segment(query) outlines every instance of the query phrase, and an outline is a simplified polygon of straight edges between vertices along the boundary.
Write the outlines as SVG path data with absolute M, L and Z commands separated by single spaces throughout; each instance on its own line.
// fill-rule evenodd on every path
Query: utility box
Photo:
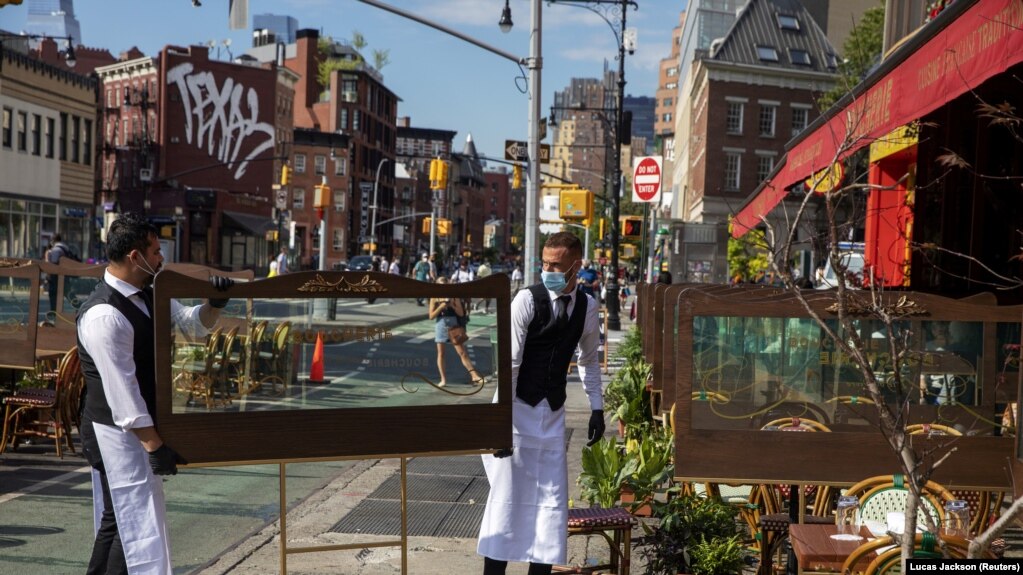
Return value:
M 593 195 L 590 190 L 582 189 L 571 189 L 560 191 L 559 213 L 561 220 L 589 220 L 593 212 Z

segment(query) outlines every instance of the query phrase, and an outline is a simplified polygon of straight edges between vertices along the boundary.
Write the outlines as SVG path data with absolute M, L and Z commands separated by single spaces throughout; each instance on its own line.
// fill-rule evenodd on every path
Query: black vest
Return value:
M 109 304 L 123 314 L 134 328 L 134 358 L 137 378 L 141 395 L 146 405 L 148 413 L 155 419 L 156 405 L 156 384 L 154 330 L 152 318 L 147 316 L 129 299 L 102 280 L 78 312 L 78 319 L 82 318 L 91 307 L 101 304 Z M 114 422 L 111 410 L 105 396 L 100 376 L 94 361 L 84 348 L 79 339 L 78 344 L 82 371 L 85 379 L 87 392 L 83 416 L 90 421 L 113 426 Z
M 567 372 L 571 359 L 583 332 L 588 302 L 585 295 L 577 291 L 575 297 L 575 303 L 566 326 L 558 328 L 548 290 L 540 283 L 529 288 L 534 302 L 534 315 L 528 327 L 523 349 L 522 361 L 519 369 L 515 395 L 533 407 L 546 398 L 553 412 L 560 409 L 566 401 Z

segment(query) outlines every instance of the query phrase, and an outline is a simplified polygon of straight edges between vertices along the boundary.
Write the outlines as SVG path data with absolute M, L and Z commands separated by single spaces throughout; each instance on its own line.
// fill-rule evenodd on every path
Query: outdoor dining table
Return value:
M 845 560 L 861 545 L 874 538 L 869 529 L 861 525 L 859 534 L 862 539 L 837 539 L 833 536 L 838 534 L 836 524 L 791 524 L 789 528 L 789 537 L 793 552 L 798 563 L 798 573 L 840 573 Z M 866 568 L 873 555 L 864 558 L 862 567 Z

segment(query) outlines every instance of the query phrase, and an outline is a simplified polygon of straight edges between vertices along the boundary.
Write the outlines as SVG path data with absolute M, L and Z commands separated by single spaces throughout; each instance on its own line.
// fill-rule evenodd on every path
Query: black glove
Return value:
M 154 474 L 159 475 L 177 475 L 177 464 L 187 464 L 187 461 L 166 444 L 162 444 L 157 450 L 149 453 L 149 460 L 151 468 Z
M 587 446 L 591 446 L 598 442 L 602 437 L 605 431 L 604 413 L 603 410 L 592 410 L 588 426 L 588 439 Z
M 227 290 L 234 285 L 234 281 L 232 279 L 222 276 L 212 275 L 210 278 L 210 282 L 217 290 L 222 292 Z M 209 301 L 210 306 L 214 308 L 221 309 L 228 305 L 230 298 L 210 298 Z
M 493 456 L 496 458 L 505 458 L 509 457 L 513 455 L 513 448 L 504 448 L 498 450 L 494 452 Z

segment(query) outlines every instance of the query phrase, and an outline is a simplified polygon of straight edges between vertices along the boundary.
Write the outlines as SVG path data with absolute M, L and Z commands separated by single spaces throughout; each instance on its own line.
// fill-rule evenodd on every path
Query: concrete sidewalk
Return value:
M 293 548 L 387 541 L 396 541 L 396 536 L 369 535 L 331 532 L 331 528 L 386 482 L 394 482 L 399 470 L 399 460 L 363 460 L 287 514 L 288 547 Z M 399 546 L 291 554 L 287 558 L 287 574 L 389 575 L 401 572 L 401 554 Z M 477 519 L 470 536 L 458 537 L 409 536 L 407 573 L 419 575 L 482 574 L 482 558 L 476 554 Z M 255 533 L 236 547 L 225 552 L 215 563 L 197 572 L 206 575 L 230 574 L 237 575 L 280 573 L 280 525 L 279 521 Z M 571 498 L 575 505 L 586 506 L 579 496 L 580 488 L 574 483 L 581 470 L 581 450 L 585 445 L 590 409 L 577 375 L 570 376 L 566 408 L 566 429 L 569 434 L 568 471 Z M 607 544 L 601 536 L 577 536 L 569 538 L 569 565 L 606 563 L 609 555 Z M 456 467 L 474 466 L 479 459 L 479 455 L 467 455 Z M 526 574 L 526 564 L 509 564 L 508 574 Z M 608 337 L 612 353 L 624 332 L 611 332 Z M 466 505 L 478 505 L 480 514 L 486 501 L 485 492 L 480 498 L 467 500 Z M 633 573 L 638 573 L 638 553 L 633 548 Z M 605 437 L 614 434 L 610 422 Z M 638 527 L 633 530 L 634 539 L 642 533 Z M 409 523 L 421 518 L 414 518 L 410 508 Z M 398 521 L 396 505 L 392 520 Z M 604 375 L 605 388 L 610 378 Z

